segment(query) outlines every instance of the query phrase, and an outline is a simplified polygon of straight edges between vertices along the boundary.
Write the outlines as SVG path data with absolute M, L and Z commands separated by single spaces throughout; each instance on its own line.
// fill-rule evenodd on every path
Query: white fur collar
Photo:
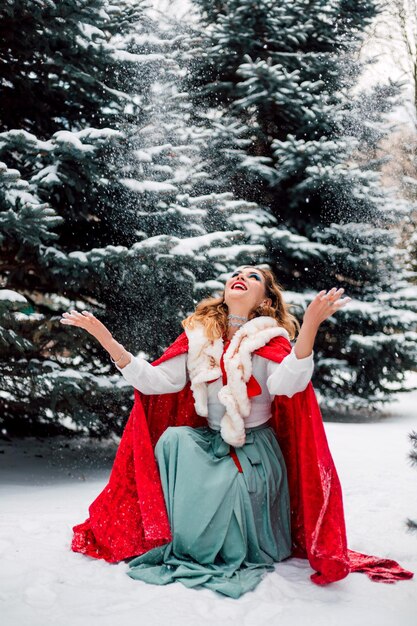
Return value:
M 227 385 L 223 386 L 218 395 L 219 401 L 225 406 L 226 410 L 221 422 L 221 436 L 228 444 L 239 447 L 245 444 L 245 431 L 244 418 L 250 414 L 251 402 L 247 394 L 246 384 L 252 373 L 252 352 L 267 344 L 274 336 L 283 336 L 289 339 L 289 334 L 283 327 L 279 326 L 276 320 L 268 316 L 261 316 L 252 319 L 245 323 L 234 335 L 224 355 L 224 365 L 227 376 Z M 204 325 L 197 323 L 193 329 L 185 329 L 189 344 L 187 364 L 197 414 L 207 417 L 208 413 L 207 401 L 208 393 L 207 382 L 221 376 L 220 360 L 223 352 L 224 343 L 222 337 L 212 341 L 206 337 Z

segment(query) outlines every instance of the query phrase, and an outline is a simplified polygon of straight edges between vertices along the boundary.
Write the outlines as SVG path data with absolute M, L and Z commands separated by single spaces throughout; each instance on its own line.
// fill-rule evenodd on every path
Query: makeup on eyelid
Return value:
M 250 277 L 255 276 L 258 281 L 262 282 L 262 278 L 261 277 L 258 273 L 252 272 L 251 273 L 247 275 Z M 235 272 L 230 276 L 233 277 L 239 275 L 240 272 Z

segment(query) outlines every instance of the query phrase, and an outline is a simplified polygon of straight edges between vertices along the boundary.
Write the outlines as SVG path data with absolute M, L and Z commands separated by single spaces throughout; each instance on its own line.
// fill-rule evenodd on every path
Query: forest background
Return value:
M 371 419 L 396 392 L 414 388 L 406 382 L 406 373 L 416 368 L 417 274 L 416 6 L 407 0 L 311 1 L 231 0 L 227 2 L 166 2 L 91 0 L 9 0 L 0 7 L 2 39 L 0 164 L 0 335 L 1 353 L 0 408 L 2 435 L 81 434 L 96 437 L 121 434 L 130 410 L 133 392 L 110 362 L 108 354 L 82 330 L 59 325 L 62 312 L 72 309 L 93 311 L 131 352 L 155 359 L 181 331 L 180 322 L 202 297 L 218 292 L 232 269 L 242 263 L 267 264 L 274 270 L 300 323 L 306 306 L 319 290 L 342 286 L 353 301 L 320 327 L 316 343 L 313 381 L 325 420 Z
M 83 331 L 58 323 L 63 311 L 90 309 L 131 352 L 153 359 L 181 332 L 180 322 L 202 297 L 220 290 L 230 271 L 240 263 L 268 264 L 275 272 L 298 320 L 316 292 L 339 285 L 353 301 L 321 325 L 315 345 L 314 387 L 323 413 L 325 432 L 343 490 L 348 545 L 352 549 L 398 561 L 403 567 L 417 573 L 416 529 L 417 273 L 417 6 L 414 0 L 120 0 L 4 0 L 0 5 L 0 367 L 0 601 L 3 624 L 110 626 L 136 623 L 213 626 L 221 621 L 248 626 L 310 624 L 414 626 L 417 612 L 416 577 L 393 585 L 376 584 L 357 572 L 323 589 L 309 582 L 310 566 L 304 559 L 288 558 L 263 580 L 256 591 L 235 601 L 206 590 L 188 590 L 179 583 L 160 587 L 129 579 L 125 563 L 111 564 L 71 552 L 72 527 L 87 518 L 88 506 L 107 483 L 120 438 L 132 406 L 133 391 L 110 361 L 107 353 Z

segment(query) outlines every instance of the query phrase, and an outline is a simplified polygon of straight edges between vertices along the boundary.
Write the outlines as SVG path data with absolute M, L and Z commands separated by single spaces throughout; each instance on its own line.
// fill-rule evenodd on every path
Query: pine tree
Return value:
M 131 405 L 132 390 L 111 365 L 106 352 L 82 330 L 59 325 L 61 313 L 72 308 L 90 310 L 109 326 L 115 337 L 134 353 L 141 350 L 152 359 L 182 330 L 178 322 L 193 309 L 196 299 L 221 286 L 221 278 L 234 262 L 248 262 L 266 251 L 263 246 L 251 243 L 243 230 L 227 227 L 223 212 L 244 214 L 249 203 L 234 201 L 232 192 L 202 194 L 200 182 L 210 174 L 199 169 L 199 138 L 188 132 L 182 115 L 190 106 L 184 94 L 175 91 L 176 75 L 181 69 L 175 58 L 175 41 L 169 31 L 161 32 L 144 10 L 145 3 L 118 2 L 117 7 L 106 0 L 75 0 L 64 3 L 39 0 L 30 3 L 13 1 L 1 7 L 3 95 L 7 110 L 0 136 L 1 179 L 0 206 L 1 249 L 0 332 L 3 377 L 0 386 L 0 405 L 4 428 L 17 433 L 81 430 L 95 435 L 121 431 Z
M 59 3 L 39 1 L 30 2 L 9 2 L 0 8 L 2 36 L 2 132 L 0 138 L 3 184 L 0 204 L 2 301 L 1 340 L 3 347 L 1 411 L 5 425 L 17 432 L 30 432 L 35 425 L 66 425 L 72 428 L 78 420 L 84 428 L 99 418 L 107 420 L 115 401 L 114 385 L 91 373 L 91 358 L 97 368 L 101 356 L 96 346 L 77 333 L 65 333 L 58 323 L 58 314 L 69 308 L 81 306 L 106 310 L 105 290 L 110 291 L 104 265 L 92 271 L 84 252 L 91 243 L 118 243 L 121 219 L 115 196 L 121 186 L 116 179 L 115 156 L 122 153 L 126 139 L 117 121 L 128 105 L 135 116 L 139 110 L 133 95 L 122 91 L 126 76 L 138 68 L 111 42 L 112 32 L 128 32 L 139 18 L 141 11 L 127 5 L 117 8 L 107 2 L 93 1 Z M 98 399 L 106 411 L 96 407 Z
M 415 297 L 404 297 L 411 290 L 404 266 L 404 251 L 399 250 L 396 223 L 410 212 L 410 203 L 397 197 L 395 190 L 381 187 L 379 166 L 390 157 L 376 154 L 386 129 L 384 114 L 396 104 L 401 87 L 400 83 L 354 91 L 362 66 L 354 54 L 365 29 L 379 10 L 375 0 L 329 2 L 325 0 L 274 2 L 267 0 L 232 0 L 226 4 L 196 0 L 201 18 L 188 39 L 185 54 L 192 69 L 187 87 L 193 97 L 196 120 L 203 125 L 206 118 L 214 121 L 206 157 L 222 175 L 214 184 L 239 189 L 241 197 L 266 208 L 276 224 L 265 225 L 259 242 L 266 246 L 271 266 L 286 289 L 287 298 L 306 306 L 318 290 L 341 286 L 354 301 L 320 327 L 315 348 L 316 364 L 313 382 L 325 398 L 327 409 L 371 409 L 388 400 L 393 390 L 401 390 L 405 370 L 415 367 L 417 338 Z

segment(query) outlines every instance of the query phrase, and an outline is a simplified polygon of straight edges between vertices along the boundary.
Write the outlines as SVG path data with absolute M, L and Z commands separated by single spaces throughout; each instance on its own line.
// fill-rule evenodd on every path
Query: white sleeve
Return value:
M 293 346 L 291 352 L 279 363 L 269 360 L 267 369 L 268 377 L 266 382 L 268 390 L 271 395 L 283 395 L 291 397 L 296 393 L 305 390 L 312 376 L 314 368 L 314 349 L 308 357 L 301 358 L 297 358 Z
M 132 360 L 123 368 L 116 366 L 127 382 L 144 394 L 162 394 L 176 392 L 182 390 L 185 386 L 187 382 L 187 370 L 186 365 L 187 357 L 187 353 L 178 355 L 158 365 L 154 366 L 143 358 L 134 356 L 128 352 Z

